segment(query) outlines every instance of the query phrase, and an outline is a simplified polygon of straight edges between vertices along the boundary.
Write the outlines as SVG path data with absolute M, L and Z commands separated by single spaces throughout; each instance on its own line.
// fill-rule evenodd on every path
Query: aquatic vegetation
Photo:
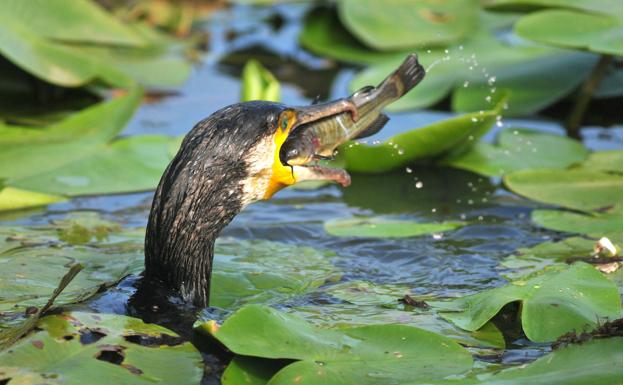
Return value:
M 456 299 L 446 304 L 439 304 L 443 309 L 444 305 L 450 312 L 442 314 L 446 318 L 465 330 L 477 330 L 492 318 L 508 303 L 521 302 L 520 315 L 522 329 L 530 340 L 538 342 L 550 342 L 571 331 L 590 330 L 605 320 L 612 320 L 620 318 L 622 314 L 621 301 L 617 287 L 592 266 L 584 263 L 576 263 L 570 267 L 537 273 L 522 280 L 513 281 L 509 285 L 484 291 L 473 295 Z
M 281 99 L 280 90 L 280 84 L 268 70 L 261 65 L 261 63 L 255 60 L 250 60 L 245 66 L 242 73 L 241 101 L 261 100 L 274 101 L 278 101 Z
M 328 234 L 343 237 L 368 237 L 395 238 L 410 237 L 427 234 L 440 233 L 453 230 L 462 226 L 464 223 L 458 222 L 424 223 L 402 220 L 394 220 L 376 217 L 355 217 L 357 218 L 339 219 L 335 219 L 325 222 L 324 227 Z

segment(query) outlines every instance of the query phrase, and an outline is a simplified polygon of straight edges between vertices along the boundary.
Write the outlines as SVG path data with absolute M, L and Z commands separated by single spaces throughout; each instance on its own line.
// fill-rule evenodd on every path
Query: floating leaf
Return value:
M 414 221 L 398 220 L 392 220 L 376 217 L 368 217 L 364 218 L 336 219 L 325 222 L 324 227 L 325 231 L 331 235 L 343 237 L 362 237 L 385 238 L 401 238 L 448 231 L 461 227 L 464 223 L 458 222 L 424 223 L 419 223 Z
M 590 170 L 608 171 L 620 173 L 623 173 L 623 150 L 611 150 L 609 151 L 600 151 L 591 153 L 586 161 L 580 167 Z
M 133 28 L 124 24 L 104 10 L 95 2 L 84 0 L 73 0 L 69 2 L 62 0 L 30 0 L 26 2 L 18 0 L 5 0 L 0 3 L 0 13 L 7 15 L 16 20 L 27 21 L 28 28 L 38 35 L 47 38 L 58 40 L 75 42 L 138 46 L 145 45 L 146 41 Z
M 211 287 L 211 306 L 230 308 L 236 308 L 245 303 L 269 303 L 282 302 L 290 298 L 307 292 L 339 276 L 337 268 L 332 265 L 325 254 L 312 248 L 295 246 L 275 242 L 261 241 L 252 242 L 237 240 L 220 240 L 216 245 L 215 251 L 214 268 Z M 296 258 L 290 257 L 296 254 Z
M 43 206 L 64 200 L 63 197 L 19 189 L 8 187 L 4 187 L 4 189 L 0 183 L 0 211 L 15 210 Z
M 493 375 L 482 375 L 477 379 L 464 379 L 430 383 L 430 384 L 459 385 L 493 385 L 516 384 L 547 385 L 574 385 L 597 384 L 616 384 L 623 376 L 623 338 L 616 337 L 607 339 L 598 339 L 569 346 L 546 355 L 529 364 L 503 370 Z M 422 382 L 412 382 L 404 385 L 420 385 Z
M 620 210 L 623 202 L 623 176 L 582 169 L 559 170 L 552 169 L 522 170 L 504 176 L 504 182 L 507 187 L 514 192 L 530 199 L 571 209 L 583 211 L 607 211 Z
M 338 11 L 341 19 L 347 28 L 364 43 L 377 50 L 392 50 L 429 45 L 445 45 L 463 40 L 476 26 L 478 9 L 477 2 L 473 0 L 452 0 L 444 2 L 424 2 L 416 0 L 395 0 L 388 3 L 371 0 L 340 0 L 338 4 Z
M 619 214 L 587 214 L 556 210 L 535 210 L 532 214 L 532 221 L 538 225 L 553 230 L 574 233 L 586 234 L 597 237 L 607 236 L 613 233 L 621 232 L 623 228 L 623 217 Z
M 478 142 L 468 151 L 443 160 L 442 164 L 471 171 L 488 176 L 500 176 L 515 171 L 536 168 L 565 168 L 576 163 L 582 162 L 588 155 L 588 151 L 581 143 L 566 137 L 525 129 L 517 129 L 511 128 L 500 132 L 497 138 L 497 146 L 484 142 Z
M 67 87 L 76 87 L 99 80 L 116 87 L 131 88 L 137 81 L 148 86 L 164 87 L 180 84 L 190 74 L 190 65 L 178 54 L 172 55 L 169 45 L 157 44 L 145 38 L 143 33 L 119 22 L 90 1 L 82 0 L 68 3 L 61 0 L 43 1 L 39 0 L 25 2 L 10 0 L 0 3 L 0 33 L 2 37 L 0 53 L 22 69 L 50 83 Z
M 477 113 L 468 114 L 436 122 L 421 128 L 398 134 L 378 145 L 348 144 L 341 146 L 338 155 L 338 159 L 344 162 L 346 169 L 353 172 L 366 173 L 380 173 L 403 167 L 418 160 L 433 158 L 452 151 L 457 151 L 471 145 L 473 141 L 486 133 L 494 123 L 502 105 L 502 101 L 495 109 Z
M 78 157 L 72 156 L 70 161 L 57 168 L 23 178 L 15 178 L 10 181 L 11 185 L 22 188 L 57 194 L 64 194 L 69 196 L 103 194 L 151 190 L 156 187 L 164 170 L 171 159 L 169 152 L 169 146 L 173 138 L 165 136 L 147 135 L 142 135 L 119 139 L 109 144 L 91 147 L 89 152 L 85 151 Z
M 562 335 L 571 331 L 579 332 L 592 329 L 604 320 L 612 320 L 621 317 L 621 303 L 617 287 L 592 266 L 584 263 L 577 263 L 561 271 L 545 272 L 525 281 L 516 281 L 506 286 L 492 289 L 473 295 L 452 300 L 447 306 L 452 309 L 461 308 L 459 312 L 445 313 L 443 316 L 465 330 L 477 330 L 497 314 L 506 304 L 518 301 L 522 303 L 520 316 L 523 329 L 529 339 L 536 342 L 545 342 L 552 341 Z
M 4 383 L 87 383 L 96 385 L 113 383 L 124 384 L 152 384 L 156 381 L 162 384 L 197 384 L 201 381 L 203 370 L 201 355 L 190 342 L 175 342 L 179 337 L 174 333 L 160 326 L 144 323 L 138 319 L 118 315 L 75 312 L 44 317 L 37 325 L 40 331 L 35 332 L 0 354 L 0 381 Z M 150 342 L 142 344 L 143 339 Z
M 592 12 L 591 13 L 572 10 L 545 10 L 529 14 L 521 18 L 514 28 L 521 37 L 543 43 L 565 47 L 587 50 L 593 52 L 612 55 L 623 55 L 623 8 L 619 3 L 619 8 L 614 7 L 606 13 L 601 14 Z
M 416 379 L 440 379 L 448 375 L 462 373 L 471 367 L 472 359 L 468 352 L 450 339 L 417 328 L 401 325 L 375 325 L 338 329 L 324 329 L 316 328 L 294 315 L 282 313 L 268 307 L 249 305 L 233 314 L 218 328 L 211 322 L 201 325 L 199 329 L 214 336 L 229 349 L 237 354 L 267 358 L 299 360 L 283 368 L 270 380 L 269 384 L 316 384 L 320 381 L 325 384 L 393 384 Z
M 495 35 L 500 26 L 500 17 L 482 13 L 479 30 L 471 34 L 469 39 L 460 45 L 443 49 L 435 49 L 419 55 L 420 61 L 427 69 L 428 75 L 419 85 L 389 107 L 390 110 L 405 110 L 430 106 L 444 99 L 451 92 L 453 110 L 462 112 L 491 109 L 495 94 L 504 90 L 508 91 L 508 108 L 503 114 L 512 116 L 530 114 L 551 104 L 573 91 L 588 75 L 596 60 L 595 56 L 590 54 L 537 46 L 515 45 L 500 40 Z M 398 65 L 398 58 L 373 64 L 354 78 L 351 84 L 351 89 L 356 89 L 369 84 L 378 84 L 394 68 Z M 502 20 L 509 24 L 514 20 L 514 16 Z M 550 76 L 554 70 L 558 76 Z
M 243 68 L 242 77 L 242 90 L 241 101 L 262 100 L 280 102 L 280 84 L 274 76 L 256 60 L 249 60 Z
M 225 370 L 221 378 L 222 385 L 266 385 L 270 379 L 276 373 L 284 366 L 279 361 L 263 359 L 253 357 L 235 356 Z

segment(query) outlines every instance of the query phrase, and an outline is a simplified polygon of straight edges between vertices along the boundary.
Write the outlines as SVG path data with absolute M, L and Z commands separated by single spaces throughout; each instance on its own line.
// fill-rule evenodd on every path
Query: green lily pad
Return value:
M 367 45 L 378 50 L 392 50 L 431 45 L 445 45 L 463 40 L 470 33 L 474 30 L 477 22 L 478 4 L 473 0 L 454 0 L 443 2 L 424 2 L 416 0 L 396 0 L 389 2 L 380 2 L 372 0 L 339 0 L 338 5 L 339 15 L 345 26 L 358 38 Z
M 497 314 L 508 303 L 520 301 L 522 304 L 520 317 L 524 332 L 529 339 L 536 342 L 545 342 L 552 341 L 564 334 L 573 331 L 591 330 L 604 320 L 613 320 L 621 317 L 621 302 L 617 287 L 592 266 L 584 263 L 577 263 L 563 270 L 546 271 L 525 281 L 515 281 L 506 286 L 492 289 L 473 295 L 456 299 L 447 304 L 449 309 L 463 309 L 457 312 L 444 313 L 443 316 L 465 330 L 477 330 Z
M 477 379 L 473 378 L 455 379 L 437 382 L 426 382 L 431 385 L 494 385 L 520 384 L 543 385 L 575 385 L 598 384 L 614 384 L 620 381 L 623 375 L 623 338 L 616 337 L 607 339 L 597 339 L 579 344 L 571 345 L 548 354 L 531 363 L 503 370 L 493 374 L 487 373 L 479 375 Z M 419 385 L 423 383 L 415 381 L 403 385 Z
M 515 45 L 499 40 L 496 34 L 500 27 L 498 17 L 484 13 L 480 16 L 479 29 L 470 35 L 469 39 L 459 45 L 446 48 L 420 52 L 420 60 L 427 69 L 428 75 L 419 85 L 389 107 L 390 110 L 405 110 L 430 106 L 442 100 L 450 93 L 452 94 L 452 108 L 456 111 L 464 112 L 491 109 L 495 94 L 504 90 L 508 92 L 508 107 L 504 114 L 511 116 L 524 115 L 533 113 L 555 102 L 571 92 L 587 77 L 597 58 L 593 55 L 585 53 L 531 45 Z M 398 64 L 399 58 L 373 64 L 354 78 L 351 84 L 352 90 L 368 84 L 377 84 Z M 501 19 L 510 25 L 515 19 L 514 15 Z M 554 77 L 550 76 L 553 70 L 558 74 Z
M 57 168 L 26 177 L 10 179 L 11 185 L 21 188 L 37 191 L 73 196 L 84 195 L 104 194 L 150 190 L 156 187 L 164 170 L 170 161 L 169 146 L 174 139 L 166 136 L 142 135 L 120 139 L 107 144 L 93 147 L 86 151 L 79 157 L 74 157 L 68 162 Z
M 163 87 L 180 84 L 190 73 L 190 64 L 177 53 L 173 53 L 168 45 L 156 45 L 137 29 L 123 24 L 89 1 L 84 0 L 68 3 L 61 0 L 25 2 L 10 0 L 0 4 L 0 32 L 3 43 L 0 47 L 0 53 L 20 68 L 50 83 L 66 87 L 76 87 L 100 80 L 115 87 L 131 88 L 137 80 L 147 86 Z M 28 46 L 28 51 L 22 48 Z
M 404 285 L 382 285 L 364 281 L 348 281 L 326 287 L 322 292 L 342 300 L 339 304 L 306 305 L 292 308 L 293 313 L 302 317 L 307 321 L 320 327 L 336 327 L 340 328 L 376 324 L 401 324 L 415 326 L 448 337 L 465 346 L 493 348 L 503 349 L 505 345 L 504 337 L 500 331 L 493 323 L 489 323 L 477 331 L 473 332 L 467 332 L 442 319 L 436 312 L 435 308 L 412 308 L 398 302 L 406 295 L 413 295 L 411 289 Z
M 604 14 L 593 13 L 571 10 L 545 10 L 533 13 L 523 17 L 517 23 L 515 27 L 516 32 L 522 37 L 543 43 L 578 49 L 582 49 L 602 54 L 623 55 L 623 7 L 619 7 L 620 13 L 616 14 L 616 8 Z
M 591 153 L 586 161 L 580 167 L 590 170 L 608 171 L 620 173 L 623 173 L 623 150 L 611 150 L 609 151 L 600 151 Z
M 266 358 L 298 360 L 279 371 L 268 384 L 316 384 L 320 381 L 325 384 L 393 384 L 415 379 L 434 379 L 464 372 L 471 367 L 472 359 L 468 352 L 450 339 L 417 328 L 401 325 L 372 325 L 352 328 L 334 329 L 316 328 L 296 316 L 258 305 L 248 305 L 232 315 L 219 327 L 212 322 L 201 325 L 198 330 L 211 334 L 236 354 Z
M 225 370 L 221 378 L 222 385 L 266 385 L 272 376 L 279 371 L 284 365 L 278 361 L 251 357 L 235 356 Z
M 606 13 L 621 8 L 621 3 L 616 0 L 594 0 L 590 1 L 580 0 L 489 0 L 484 4 L 489 8 L 494 9 L 513 10 L 517 10 L 521 11 L 539 9 L 550 7 L 557 7 L 561 8 L 600 12 Z
M 7 383 L 47 383 L 51 384 L 72 383 L 107 384 L 113 382 L 117 384 L 151 384 L 156 381 L 162 384 L 198 384 L 202 378 L 203 370 L 201 355 L 190 342 L 171 344 L 168 340 L 179 338 L 176 334 L 165 328 L 151 324 L 146 324 L 138 319 L 118 315 L 75 312 L 43 317 L 37 325 L 40 330 L 30 335 L 0 354 L 0 381 Z M 140 344 L 143 339 L 149 340 L 149 344 Z
M 249 60 L 243 68 L 242 77 L 242 90 L 241 101 L 263 100 L 279 102 L 280 100 L 280 85 L 276 78 L 259 62 L 255 60 Z
M 529 248 L 520 248 L 512 255 L 505 258 L 500 264 L 504 269 L 502 275 L 508 279 L 515 280 L 529 275 L 542 270 L 546 268 L 550 268 L 554 265 L 565 266 L 568 259 L 573 258 L 584 257 L 588 258 L 592 255 L 594 246 L 596 240 L 579 237 L 572 237 L 556 242 L 545 242 Z
M 107 12 L 95 2 L 84 0 L 77 0 L 69 2 L 62 0 L 33 0 L 26 2 L 18 0 L 5 0 L 0 5 L 0 13 L 8 15 L 17 20 L 28 20 L 28 28 L 40 36 L 51 39 L 74 42 L 137 46 L 145 45 L 146 41 L 131 27 L 124 24 Z
M 620 233 L 623 228 L 623 217 L 619 214 L 587 214 L 556 210 L 535 210 L 532 214 L 532 221 L 542 227 L 558 231 L 585 234 L 597 237 L 605 236 L 609 236 L 614 233 Z
M 452 151 L 460 151 L 470 146 L 493 126 L 504 102 L 500 102 L 494 109 L 477 113 L 468 114 L 436 122 L 421 128 L 398 134 L 378 145 L 370 145 L 358 143 L 348 143 L 339 148 L 338 159 L 344 163 L 344 167 L 349 171 L 361 173 L 381 173 L 400 168 L 419 160 L 434 158 Z
M 623 202 L 623 176 L 596 171 L 581 169 L 560 170 L 550 169 L 539 169 L 518 171 L 504 176 L 504 183 L 512 191 L 527 198 L 541 202 L 581 211 L 607 211 L 611 212 L 620 210 Z
M 581 143 L 566 137 L 531 130 L 510 128 L 500 132 L 497 138 L 497 145 L 481 142 L 476 143 L 469 151 L 444 159 L 443 164 L 489 176 L 500 176 L 518 170 L 538 168 L 566 168 L 571 165 L 582 162 L 588 155 L 588 151 Z M 555 147 L 556 151 L 552 151 Z
M 450 231 L 458 228 L 462 226 L 463 222 L 420 223 L 419 222 L 402 220 L 393 220 L 376 217 L 366 217 L 364 218 L 336 219 L 325 222 L 324 227 L 325 231 L 331 235 L 343 237 L 362 237 L 385 238 L 397 238 L 414 237 L 420 235 Z
M 64 198 L 59 196 L 46 194 L 9 187 L 3 187 L 0 183 L 0 211 L 16 210 L 41 206 L 43 206 L 64 200 Z
M 227 308 L 236 308 L 245 303 L 273 303 L 282 302 L 297 295 L 301 295 L 330 281 L 339 278 L 339 270 L 328 261 L 328 255 L 309 247 L 294 246 L 282 243 L 263 241 L 250 241 L 220 239 L 217 243 L 215 249 L 214 269 L 211 287 L 211 306 Z

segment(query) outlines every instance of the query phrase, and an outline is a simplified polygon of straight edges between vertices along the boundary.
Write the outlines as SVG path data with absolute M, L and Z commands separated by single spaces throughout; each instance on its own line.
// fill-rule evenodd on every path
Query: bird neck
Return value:
M 156 280 L 186 301 L 202 307 L 209 305 L 210 285 L 215 241 L 222 230 L 242 209 L 242 205 L 238 198 L 242 193 L 240 182 L 245 171 L 232 165 L 222 165 L 206 164 L 197 166 L 196 162 L 186 162 L 174 160 L 166 171 L 156 191 L 152 205 L 147 228 L 145 246 L 145 275 L 148 280 Z

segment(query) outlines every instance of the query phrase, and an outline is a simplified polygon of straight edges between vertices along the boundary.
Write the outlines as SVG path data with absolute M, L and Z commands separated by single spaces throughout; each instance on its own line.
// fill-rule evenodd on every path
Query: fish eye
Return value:
M 294 148 L 287 151 L 287 158 L 290 159 L 297 157 L 299 154 L 299 153 L 298 149 Z
M 288 124 L 288 119 L 287 117 L 284 117 L 282 118 L 281 129 L 284 130 L 287 128 Z

